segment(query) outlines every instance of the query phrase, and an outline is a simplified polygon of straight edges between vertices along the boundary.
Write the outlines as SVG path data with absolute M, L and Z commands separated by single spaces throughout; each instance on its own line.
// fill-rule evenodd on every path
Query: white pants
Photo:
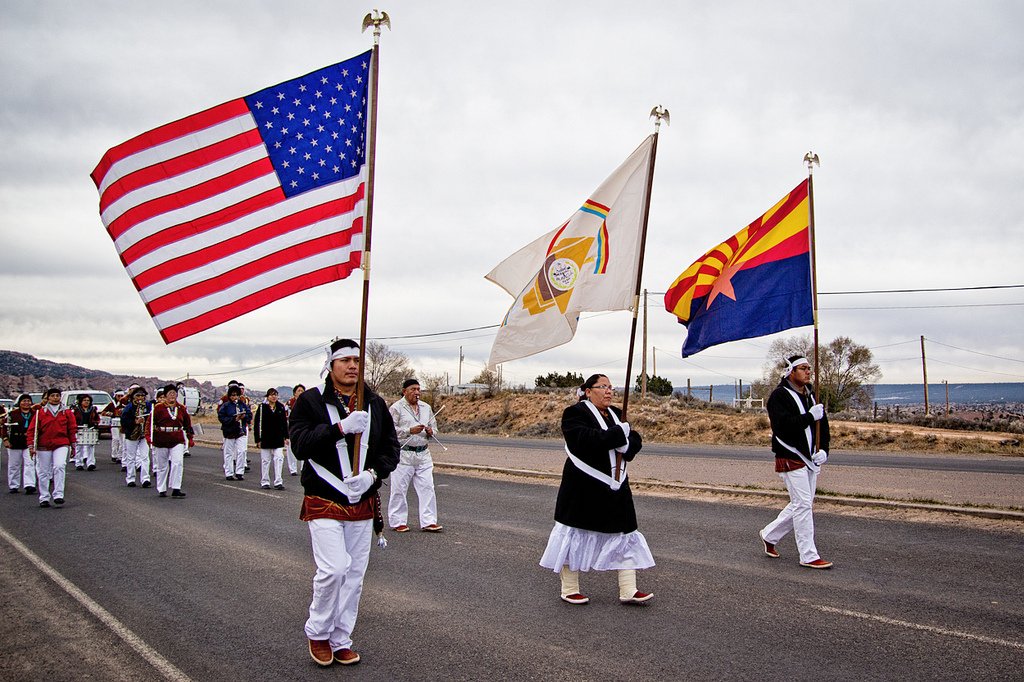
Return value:
M 31 487 L 36 487 L 36 472 L 35 461 L 31 458 L 30 449 L 20 449 L 7 449 L 8 459 L 8 484 L 10 489 L 15 490 L 21 487 L 23 479 L 26 488 Z
M 38 480 L 39 500 L 41 502 L 64 498 L 66 470 L 66 464 L 68 452 L 68 446 L 64 446 L 51 450 L 36 450 L 36 471 Z M 50 488 L 51 480 L 53 484 L 53 493 L 51 499 Z
M 287 462 L 288 468 L 290 474 L 297 474 L 298 470 L 298 462 L 291 449 L 290 442 L 286 442 L 285 447 L 285 458 Z
M 123 445 L 123 440 L 120 428 L 113 426 L 111 428 L 111 460 L 114 461 L 120 459 L 122 455 Z M 116 417 L 111 421 L 117 421 Z
M 182 484 L 183 468 L 184 444 L 178 444 L 170 448 L 154 447 L 152 453 L 155 468 L 156 486 L 158 492 L 166 492 L 169 486 L 172 490 L 180 490 Z
M 247 434 L 233 439 L 224 438 L 223 444 L 224 470 L 225 476 L 243 475 L 245 470 L 247 450 Z
M 806 466 L 797 470 L 779 473 L 790 493 L 791 501 L 779 514 L 776 519 L 767 525 L 760 533 L 767 543 L 776 544 L 792 529 L 800 555 L 800 561 L 804 563 L 811 562 L 820 558 L 814 540 L 814 525 L 812 513 L 812 505 L 815 494 L 817 475 Z
M 74 447 L 74 456 L 76 466 L 95 466 L 95 444 L 89 445 L 76 444 Z
M 329 640 L 333 651 L 353 646 L 351 636 L 354 627 L 372 540 L 372 520 L 343 522 L 329 519 L 316 519 L 308 522 L 314 558 L 317 568 L 313 581 L 313 595 L 304 629 L 308 640 Z
M 139 480 L 147 483 L 150 479 L 150 448 L 148 443 L 145 439 L 135 440 L 126 439 L 122 457 L 122 466 L 126 467 L 126 484 L 136 481 L 136 472 L 139 471 Z
M 388 507 L 388 516 L 389 524 L 392 528 L 408 524 L 407 492 L 411 480 L 418 499 L 419 507 L 419 523 L 421 528 L 437 523 L 437 512 L 435 491 L 432 477 L 433 465 L 429 450 L 418 453 L 402 450 L 400 463 L 391 476 L 391 489 Z
M 283 485 L 282 473 L 284 458 L 284 448 L 266 449 L 261 449 L 261 485 L 270 485 L 269 469 L 272 460 L 274 467 L 274 485 Z

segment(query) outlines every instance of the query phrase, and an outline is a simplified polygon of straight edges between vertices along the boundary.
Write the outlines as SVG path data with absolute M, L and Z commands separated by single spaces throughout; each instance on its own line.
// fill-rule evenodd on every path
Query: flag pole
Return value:
M 374 186 L 379 57 L 379 42 L 382 24 L 391 29 L 390 20 L 386 12 L 379 12 L 375 9 L 364 17 L 362 25 L 362 32 L 372 25 L 374 42 L 371 56 L 369 88 L 370 92 L 368 132 L 366 143 L 367 175 L 365 220 L 363 233 L 364 237 L 360 263 L 360 267 L 363 272 L 363 283 L 359 346 L 359 373 L 357 383 L 354 408 L 361 410 L 365 383 L 364 372 L 370 276 L 371 245 Z M 356 434 L 353 458 L 353 472 L 358 472 L 360 453 L 360 434 Z
M 635 288 L 635 292 L 625 382 L 624 396 L 622 406 L 622 415 L 623 422 L 627 420 L 631 375 L 639 311 L 643 269 L 654 172 L 659 132 L 662 119 L 670 125 L 670 116 L 668 110 L 659 105 L 651 110 L 650 118 L 655 119 L 655 127 L 646 181 L 645 200 Z M 619 480 L 619 473 L 621 469 L 621 454 L 616 453 L 616 469 L 614 473 L 615 481 Z
M 808 169 L 808 228 L 811 274 L 814 357 L 814 389 L 815 403 L 820 402 L 819 385 L 819 334 L 816 265 L 815 232 L 813 190 L 813 167 L 820 164 L 818 155 L 810 151 L 803 157 Z M 815 421 L 815 445 L 819 444 L 820 426 L 820 421 Z

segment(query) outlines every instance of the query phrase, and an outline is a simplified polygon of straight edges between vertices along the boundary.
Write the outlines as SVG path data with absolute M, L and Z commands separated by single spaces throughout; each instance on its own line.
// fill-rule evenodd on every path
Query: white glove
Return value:
M 343 480 L 343 483 L 347 486 L 348 490 L 345 494 L 351 504 L 357 503 L 360 499 L 370 488 L 374 482 L 373 474 L 368 469 L 359 474 Z
M 827 461 L 827 451 L 819 450 L 813 455 L 811 459 L 814 464 L 820 466 Z
M 819 403 L 811 407 L 809 412 L 812 416 L 815 421 L 821 420 L 824 415 L 824 406 Z
M 620 422 L 619 426 L 621 427 L 627 439 L 627 443 L 622 446 L 615 448 L 615 451 L 621 454 L 625 454 L 629 450 L 629 445 L 628 438 L 631 431 L 630 426 L 628 422 Z
M 340 421 L 340 426 L 343 434 L 350 434 L 363 433 L 369 428 L 369 414 L 364 411 L 355 411 L 348 414 L 345 418 Z

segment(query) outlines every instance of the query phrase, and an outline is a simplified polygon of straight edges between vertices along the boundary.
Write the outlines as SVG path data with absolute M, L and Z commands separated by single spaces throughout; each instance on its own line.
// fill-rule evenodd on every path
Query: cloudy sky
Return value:
M 480 372 L 511 297 L 482 277 L 500 260 L 565 220 L 654 128 L 647 115 L 656 104 L 672 112 L 659 140 L 644 279 L 649 295 L 648 337 L 658 374 L 681 386 L 758 379 L 772 336 L 727 344 L 681 360 L 685 331 L 663 307 L 662 294 L 693 260 L 759 216 L 806 177 L 803 154 L 816 151 L 815 202 L 822 341 L 845 335 L 873 349 L 887 384 L 920 381 L 920 336 L 926 337 L 929 380 L 959 382 L 1024 381 L 1024 287 L 921 293 L 839 294 L 849 292 L 1023 285 L 1024 205 L 1024 5 L 1013 0 L 808 3 L 743 0 L 639 2 L 477 2 L 393 0 L 384 6 L 394 27 L 382 37 L 369 335 L 408 355 L 417 371 L 458 375 L 461 347 L 463 382 Z M 343 2 L 244 0 L 114 1 L 0 0 L 0 347 L 119 373 L 243 381 L 251 387 L 315 381 L 323 356 L 315 348 L 336 335 L 358 336 L 361 279 L 355 277 L 301 293 L 196 336 L 165 346 L 122 267 L 99 219 L 97 193 L 88 175 L 107 149 L 154 127 L 353 56 L 373 45 L 359 27 L 372 5 Z M 528 384 L 549 371 L 602 372 L 623 384 L 630 313 L 585 313 L 573 343 L 502 366 L 505 380 Z

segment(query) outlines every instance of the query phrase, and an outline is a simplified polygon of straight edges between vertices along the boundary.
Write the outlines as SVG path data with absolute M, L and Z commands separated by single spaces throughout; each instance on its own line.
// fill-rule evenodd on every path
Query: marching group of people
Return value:
M 231 382 L 217 409 L 223 436 L 224 473 L 227 480 L 244 481 L 249 427 L 261 456 L 261 487 L 283 489 L 282 472 L 286 458 L 291 475 L 300 475 L 304 493 L 299 518 L 308 524 L 316 570 L 305 631 L 311 657 L 320 665 L 359 663 L 360 656 L 352 650 L 352 637 L 374 532 L 383 547 L 384 511 L 378 489 L 390 475 L 391 491 L 385 517 L 395 532 L 408 532 L 407 492 L 411 483 L 418 496 L 420 530 L 439 533 L 430 443 L 438 427 L 431 406 L 421 401 L 418 380 L 405 381 L 400 399 L 390 406 L 367 386 L 357 397 L 360 352 L 356 341 L 341 338 L 328 347 L 322 385 L 307 391 L 299 384 L 286 406 L 273 388 L 253 412 L 240 382 Z M 655 566 L 653 555 L 638 525 L 626 468 L 642 448 L 642 437 L 612 404 L 613 387 L 606 375 L 594 374 L 577 390 L 578 402 L 563 411 L 561 423 L 567 457 L 555 505 L 554 523 L 539 565 L 560 575 L 562 600 L 575 606 L 589 603 L 579 585 L 579 572 L 617 571 L 620 603 L 643 604 L 655 595 L 637 589 L 637 571 Z M 793 530 L 802 567 L 829 569 L 833 563 L 821 559 L 815 546 L 812 508 L 817 476 L 826 460 L 830 440 L 827 416 L 809 389 L 812 368 L 805 356 L 789 357 L 783 378 L 767 402 L 776 470 L 790 494 L 790 503 L 758 535 L 766 556 L 780 557 L 776 545 Z M 70 447 L 75 449 L 76 468 L 95 470 L 95 449 L 76 447 L 77 435 L 99 418 L 86 395 L 71 410 L 62 407 L 60 390 L 49 389 L 38 406 L 23 394 L 3 420 L 3 443 L 9 454 L 8 480 L 11 492 L 39 493 L 40 506 L 64 504 L 65 465 Z M 147 403 L 145 388 L 133 386 L 110 405 L 116 425 L 112 455 L 119 451 L 128 486 L 150 487 L 150 450 L 160 496 L 182 497 L 183 456 L 194 438 L 189 414 L 177 400 L 177 387 L 168 385 L 155 403 Z
M 119 391 L 101 413 L 87 394 L 79 395 L 71 408 L 62 404 L 62 390 L 53 387 L 45 391 L 39 404 L 33 404 L 29 394 L 22 394 L 8 413 L 2 416 L 2 438 L 8 453 L 8 484 L 10 493 L 18 493 L 23 485 L 26 495 L 38 493 L 39 507 L 62 506 L 65 502 L 66 469 L 71 455 L 77 470 L 96 471 L 95 451 L 100 414 L 111 414 L 112 460 L 120 459 L 128 487 L 136 487 L 136 477 L 144 488 L 151 487 L 151 468 L 159 496 L 186 497 L 182 490 L 183 462 L 187 447 L 193 443 L 193 432 L 190 418 L 183 405 L 177 402 L 178 387 L 170 384 L 159 390 L 157 400 L 147 403 L 147 390 L 134 384 L 127 393 Z

